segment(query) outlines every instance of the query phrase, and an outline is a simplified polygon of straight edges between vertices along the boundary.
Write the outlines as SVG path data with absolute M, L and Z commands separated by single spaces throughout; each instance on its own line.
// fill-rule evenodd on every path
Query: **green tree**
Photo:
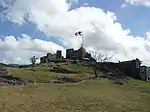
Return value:
M 35 65 L 36 62 L 38 58 L 37 58 L 34 56 L 30 58 L 30 60 L 33 66 L 34 65 Z

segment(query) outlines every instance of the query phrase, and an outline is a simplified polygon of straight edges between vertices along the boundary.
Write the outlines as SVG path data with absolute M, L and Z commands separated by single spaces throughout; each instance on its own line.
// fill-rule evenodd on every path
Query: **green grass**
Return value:
M 16 76 L 22 77 L 26 79 L 40 82 L 51 81 L 49 80 L 55 79 L 66 76 L 67 77 L 73 77 L 81 79 L 87 79 L 87 78 L 92 76 L 93 72 L 91 69 L 86 67 L 80 66 L 75 65 L 71 64 L 66 65 L 65 63 L 62 63 L 58 65 L 62 66 L 60 67 L 65 68 L 71 70 L 77 71 L 80 73 L 78 74 L 65 74 L 50 72 L 50 69 L 53 68 L 49 66 L 51 65 L 45 64 L 43 64 L 38 66 L 26 68 L 21 69 L 15 68 L 9 68 L 9 71 L 11 75 Z M 55 66 L 59 64 L 55 64 L 53 63 L 52 63 L 53 67 Z M 34 70 L 36 71 L 33 71 Z
M 96 80 L 86 80 L 77 84 L 65 84 L 61 85 L 49 84 L 34 84 L 26 86 L 21 86 L 19 87 L 15 86 L 5 87 L 0 87 L 0 112 L 150 112 L 150 83 L 131 79 L 129 83 L 121 86 L 119 85 L 112 84 L 112 81 L 109 80 L 99 79 Z M 34 67 L 35 71 L 31 71 L 30 68 L 21 69 L 17 69 L 13 68 L 9 69 L 10 73 L 16 76 L 20 76 L 24 78 L 41 82 L 53 79 L 64 76 L 72 77 L 77 78 L 86 78 L 91 76 L 92 71 L 90 68 L 82 67 L 70 64 L 69 65 L 61 64 L 61 66 L 74 70 L 76 69 L 81 70 L 79 74 L 60 74 L 49 72 L 50 67 L 45 64 L 38 66 Z M 55 64 L 52 65 L 55 66 Z
M 1 87 L 0 90 L 0 111 L 3 112 L 57 112 L 101 112 L 99 111 L 106 112 L 104 111 L 113 112 L 146 112 L 150 111 L 149 105 L 150 103 L 150 94 L 146 93 L 144 94 L 138 89 L 134 90 L 130 88 L 126 88 L 126 85 L 122 86 L 114 85 L 112 85 L 112 82 L 107 80 L 88 80 L 90 81 L 86 81 L 79 84 L 66 84 L 62 85 L 46 84 L 31 85 L 18 87 Z

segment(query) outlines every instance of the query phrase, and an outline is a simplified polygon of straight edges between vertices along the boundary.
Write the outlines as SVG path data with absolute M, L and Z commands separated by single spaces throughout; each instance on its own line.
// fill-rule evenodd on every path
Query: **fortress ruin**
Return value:
M 93 58 L 92 58 L 91 54 L 85 51 L 87 50 L 81 46 L 78 50 L 74 50 L 73 48 L 71 49 L 66 49 L 66 58 L 63 57 L 62 55 L 62 51 L 61 50 L 57 50 L 56 53 L 57 54 L 47 53 L 47 55 L 40 58 L 40 63 L 48 63 L 52 61 L 53 60 L 58 59 L 56 60 L 60 59 L 66 59 L 75 60 L 73 59 L 81 61 L 87 60 L 90 61 L 97 61 Z

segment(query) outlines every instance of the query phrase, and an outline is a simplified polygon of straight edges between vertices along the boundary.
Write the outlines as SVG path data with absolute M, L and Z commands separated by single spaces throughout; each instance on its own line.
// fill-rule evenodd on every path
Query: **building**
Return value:
M 74 59 L 83 60 L 86 54 L 86 48 L 85 50 L 82 46 L 77 50 L 71 49 L 67 49 L 66 52 L 66 58 L 69 59 Z
M 150 67 L 145 66 L 141 66 L 141 62 L 140 60 L 136 58 L 137 59 L 127 61 L 123 61 L 118 63 L 108 62 L 99 62 L 99 64 L 101 68 L 101 70 L 105 70 L 105 66 L 106 67 L 112 70 L 118 69 L 122 71 L 125 75 L 131 77 L 145 81 L 149 81 L 150 79 Z
M 47 54 L 47 55 L 40 58 L 40 63 L 48 63 L 52 61 L 54 58 L 55 60 L 57 56 L 57 59 L 63 56 L 61 56 L 61 51 L 57 51 L 56 54 L 48 53 Z
M 57 50 L 56 55 L 56 59 L 61 59 L 62 57 L 62 51 L 61 50 Z
M 119 69 L 120 70 L 126 75 L 130 77 L 137 78 L 137 79 L 141 79 L 141 68 L 140 64 L 141 66 L 141 61 L 140 60 L 136 58 L 137 59 L 127 61 L 123 61 L 118 63 L 108 62 L 100 62 L 98 63 L 101 69 L 101 70 L 105 70 L 105 67 L 110 68 L 108 69 L 114 70 Z
M 96 61 L 94 58 L 92 58 L 91 54 L 86 52 L 86 51 L 85 47 L 84 49 L 82 45 L 78 50 L 71 49 L 67 49 L 66 52 L 66 59 L 75 59 L 83 61 L 83 60 L 87 60 L 87 57 L 89 60 Z
M 67 49 L 66 52 L 66 57 L 67 59 L 71 59 L 74 55 L 74 49 Z
M 150 67 L 146 67 L 146 81 L 150 81 Z
M 141 79 L 145 81 L 150 81 L 150 67 L 143 66 L 142 65 L 140 69 L 142 70 L 140 70 L 141 74 L 139 75 L 141 75 Z

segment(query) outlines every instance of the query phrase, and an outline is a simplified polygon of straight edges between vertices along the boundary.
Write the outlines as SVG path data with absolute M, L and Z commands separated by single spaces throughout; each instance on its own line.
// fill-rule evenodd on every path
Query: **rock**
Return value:
M 32 81 L 26 80 L 19 77 L 15 77 L 11 75 L 9 75 L 9 73 L 5 67 L 1 64 L 0 65 L 0 85 L 2 86 L 13 85 L 11 86 L 16 85 L 25 85 L 29 83 L 32 83 Z
M 0 76 L 3 76 L 8 75 L 8 72 L 6 68 L 1 64 L 0 65 Z
M 121 81 L 115 81 L 112 83 L 122 85 L 125 83 Z
M 0 79 L 0 85 L 25 85 L 29 83 L 31 83 L 31 81 L 28 81 L 23 79 L 19 77 L 9 76 L 1 76 Z

